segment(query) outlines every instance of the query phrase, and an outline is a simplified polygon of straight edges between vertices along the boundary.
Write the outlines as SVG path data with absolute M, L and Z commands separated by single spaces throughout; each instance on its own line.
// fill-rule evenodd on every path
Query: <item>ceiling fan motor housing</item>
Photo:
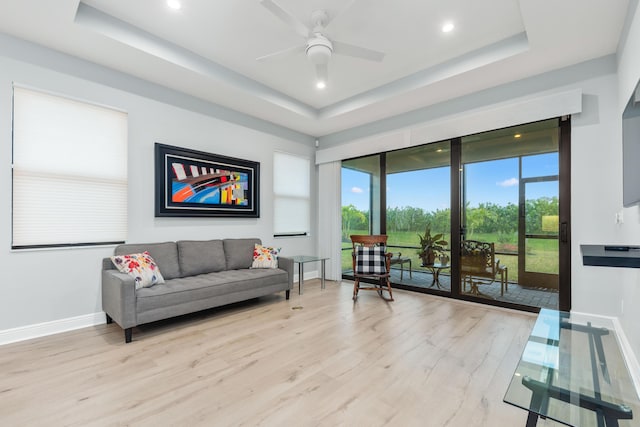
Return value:
M 333 46 L 330 40 L 329 40 L 320 33 L 315 33 L 307 42 L 306 54 L 309 60 L 314 64 L 324 64 L 328 63 L 333 51 Z

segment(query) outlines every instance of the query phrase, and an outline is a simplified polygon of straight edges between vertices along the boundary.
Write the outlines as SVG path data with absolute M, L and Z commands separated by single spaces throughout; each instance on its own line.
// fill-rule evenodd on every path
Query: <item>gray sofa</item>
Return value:
M 278 257 L 278 269 L 252 269 L 254 243 L 262 244 L 259 239 L 223 239 L 225 240 L 185 241 L 140 244 L 123 244 L 115 248 L 114 255 L 123 255 L 148 251 L 165 279 L 165 283 L 136 289 L 133 277 L 116 269 L 110 258 L 103 259 L 102 278 L 102 306 L 107 318 L 107 323 L 115 322 L 125 330 L 125 343 L 132 340 L 132 328 L 138 325 L 262 296 L 286 290 L 286 299 L 289 299 L 290 291 L 293 287 L 293 262 L 292 258 Z

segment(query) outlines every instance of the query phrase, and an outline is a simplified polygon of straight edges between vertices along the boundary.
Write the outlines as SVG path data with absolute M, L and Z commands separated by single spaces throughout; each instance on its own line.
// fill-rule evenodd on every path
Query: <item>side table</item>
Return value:
M 439 279 L 440 272 L 445 269 L 447 269 L 452 266 L 448 263 L 443 264 L 438 262 L 437 263 L 431 264 L 421 265 L 428 269 L 432 272 L 433 278 L 431 285 L 429 287 L 437 286 L 437 288 L 444 289 L 440 284 Z
M 328 257 L 322 257 L 302 255 L 298 255 L 291 257 L 295 263 L 298 263 L 299 279 L 299 295 L 303 294 L 304 274 L 304 264 L 307 263 L 321 261 L 321 289 L 325 289 L 325 264 Z

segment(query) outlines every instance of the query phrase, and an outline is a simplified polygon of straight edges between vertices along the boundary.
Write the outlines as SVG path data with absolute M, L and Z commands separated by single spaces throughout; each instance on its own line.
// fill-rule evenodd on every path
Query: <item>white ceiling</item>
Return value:
M 257 57 L 305 43 L 304 39 L 274 15 L 257 0 L 182 0 L 182 9 L 173 12 L 163 0 L 4 0 L 0 4 L 0 32 L 46 46 L 313 136 L 322 136 L 544 72 L 615 53 L 630 0 L 354 0 L 274 0 L 278 5 L 311 27 L 311 12 L 324 9 L 332 21 L 324 33 L 331 39 L 385 52 L 382 63 L 334 54 L 329 63 L 329 85 L 323 92 L 315 88 L 315 70 L 303 53 L 268 61 L 256 61 Z M 456 27 L 451 33 L 442 33 L 441 28 L 444 21 L 452 21 Z

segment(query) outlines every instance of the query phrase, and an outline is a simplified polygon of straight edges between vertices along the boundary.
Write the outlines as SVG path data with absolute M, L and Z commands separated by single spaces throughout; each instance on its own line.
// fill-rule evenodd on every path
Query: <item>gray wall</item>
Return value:
M 112 254 L 113 247 L 18 251 L 11 251 L 11 91 L 13 82 L 127 110 L 129 117 L 128 181 L 128 242 L 139 242 L 236 237 L 260 237 L 264 243 L 283 247 L 283 256 L 304 253 L 314 254 L 317 246 L 314 227 L 310 237 L 273 239 L 272 168 L 274 149 L 313 158 L 314 150 L 312 139 L 247 118 L 238 114 L 238 120 L 255 126 L 247 127 L 112 87 L 90 81 L 95 74 L 97 81 L 111 75 L 111 71 L 102 69 L 99 76 L 94 65 L 87 64 L 86 73 L 76 69 L 73 74 L 87 74 L 86 80 L 70 73 L 53 71 L 66 63 L 84 66 L 76 60 L 51 52 L 41 60 L 43 67 L 12 58 L 0 43 L 0 168 L 0 255 L 3 277 L 0 287 L 0 343 L 3 331 L 49 322 L 65 324 L 64 319 L 86 316 L 80 323 L 101 319 L 100 282 L 101 258 Z M 261 164 L 261 215 L 259 219 L 154 218 L 154 145 L 155 141 L 168 144 L 257 161 Z M 147 86 L 145 90 L 152 94 L 155 89 L 154 99 L 170 99 L 174 94 L 161 88 Z M 175 95 L 181 106 L 189 105 L 189 99 Z M 316 212 L 316 192 L 312 190 L 312 212 Z M 127 76 L 117 75 L 117 80 L 127 83 Z M 313 169 L 312 188 L 316 188 L 315 168 Z M 192 105 L 202 107 L 202 102 L 194 99 Z M 269 133 L 256 129 L 269 128 Z

